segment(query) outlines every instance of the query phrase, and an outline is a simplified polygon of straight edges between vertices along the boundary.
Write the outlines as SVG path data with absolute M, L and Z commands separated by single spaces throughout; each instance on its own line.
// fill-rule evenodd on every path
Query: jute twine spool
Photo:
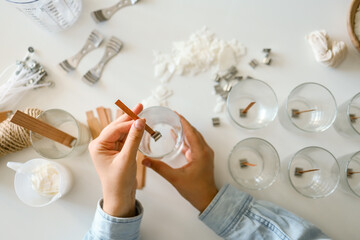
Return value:
M 30 139 L 30 135 L 29 130 L 24 129 L 24 128 L 10 122 L 10 117 L 4 121 L 0 123 L 0 157 L 10 153 L 18 151 L 30 146 L 31 144 Z M 32 117 L 36 117 L 42 113 L 42 111 L 38 109 L 34 108 L 27 108 L 24 112 Z

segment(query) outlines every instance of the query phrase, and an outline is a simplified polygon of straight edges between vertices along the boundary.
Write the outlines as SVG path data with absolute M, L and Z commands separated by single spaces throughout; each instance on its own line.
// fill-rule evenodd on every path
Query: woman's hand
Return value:
M 135 216 L 135 204 L 136 180 L 136 157 L 138 149 L 144 130 L 145 124 L 145 120 L 141 119 L 133 121 L 128 115 L 124 114 L 106 127 L 97 138 L 90 143 L 89 150 L 95 167 L 100 179 L 102 186 L 104 202 L 103 203 L 103 210 L 110 215 L 117 217 L 130 217 Z M 142 110 L 142 105 L 138 104 L 133 110 L 135 114 L 139 114 Z
M 185 141 L 184 147 L 182 151 L 188 162 L 186 165 L 178 169 L 173 169 L 165 163 L 161 161 L 149 159 L 142 160 L 143 165 L 151 168 L 172 184 L 184 198 L 188 200 L 191 204 L 201 212 L 203 212 L 216 195 L 218 191 L 214 179 L 214 151 L 208 146 L 203 137 L 185 118 L 180 115 Z

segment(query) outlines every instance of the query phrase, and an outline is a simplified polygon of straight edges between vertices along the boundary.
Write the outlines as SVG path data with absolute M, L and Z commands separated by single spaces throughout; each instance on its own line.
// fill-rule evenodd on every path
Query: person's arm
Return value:
M 144 130 L 145 124 L 145 120 L 141 119 L 135 121 L 131 120 L 129 116 L 123 115 L 107 126 L 96 139 L 91 142 L 89 146 L 90 154 L 102 185 L 103 195 L 103 199 L 99 201 L 91 229 L 85 236 L 84 240 L 110 240 L 114 239 L 121 240 L 134 240 L 139 239 L 139 230 L 143 212 L 143 209 L 140 203 L 136 201 L 135 197 L 136 189 L 136 158 L 137 152 Z M 136 114 L 140 113 L 143 105 L 139 104 L 133 110 Z
M 212 150 L 205 141 L 202 135 L 181 116 L 180 117 L 185 138 L 185 145 L 183 152 L 188 162 L 186 165 L 178 169 L 174 169 L 163 162 L 150 159 L 143 160 L 144 165 L 151 168 L 162 176 L 172 184 L 184 198 L 190 202 L 201 213 L 199 218 L 219 236 L 229 240 L 236 239 L 326 239 L 330 239 L 313 225 L 291 213 L 273 204 L 262 201 L 255 201 L 251 196 L 228 185 L 224 186 L 220 191 L 217 190 L 214 179 L 214 154 Z
M 247 239 L 301 239 L 305 240 L 324 239 L 330 239 L 320 229 L 308 222 L 292 213 L 272 203 L 264 201 L 258 201 L 248 194 L 238 190 L 234 187 L 230 185 L 225 185 L 219 192 L 207 208 L 199 216 L 200 220 L 210 228 L 218 235 L 223 238 L 228 240 Z

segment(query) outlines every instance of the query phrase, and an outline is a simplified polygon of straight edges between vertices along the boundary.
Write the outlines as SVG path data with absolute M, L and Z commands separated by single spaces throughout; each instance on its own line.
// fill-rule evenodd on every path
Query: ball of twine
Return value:
M 0 123 L 0 157 L 8 154 L 14 152 L 21 150 L 31 145 L 30 139 L 30 135 L 29 130 L 26 129 L 10 122 L 10 117 L 4 121 Z M 33 117 L 39 116 L 42 112 L 41 110 L 34 108 L 28 108 L 23 112 Z

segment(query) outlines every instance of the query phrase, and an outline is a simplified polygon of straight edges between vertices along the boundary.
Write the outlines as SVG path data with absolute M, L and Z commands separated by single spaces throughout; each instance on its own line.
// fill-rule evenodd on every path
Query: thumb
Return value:
M 147 158 L 142 161 L 143 166 L 144 165 L 152 169 L 168 181 L 168 182 L 173 183 L 174 180 L 176 176 L 176 170 L 171 167 L 162 161 L 159 160 L 155 160 Z
M 138 148 L 140 144 L 144 132 L 145 126 L 145 120 L 143 119 L 138 119 L 132 125 L 124 144 L 122 151 L 123 152 L 131 158 L 129 159 L 135 159 L 137 154 Z

